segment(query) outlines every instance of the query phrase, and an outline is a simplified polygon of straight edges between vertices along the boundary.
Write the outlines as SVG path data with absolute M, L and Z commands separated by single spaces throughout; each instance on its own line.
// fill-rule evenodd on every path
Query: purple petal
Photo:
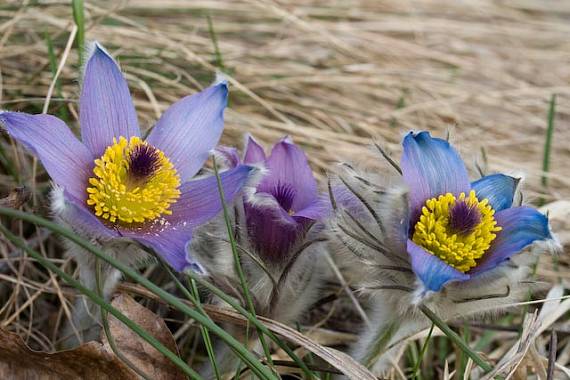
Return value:
M 477 266 L 470 271 L 471 274 L 478 274 L 494 268 L 513 255 L 518 253 L 533 242 L 543 240 L 552 239 L 549 227 L 548 220 L 545 215 L 530 207 L 523 206 L 503 210 L 495 214 L 495 218 L 498 226 L 503 228 L 498 233 L 490 248 L 479 262 Z
M 230 168 L 234 168 L 240 164 L 241 162 L 237 149 L 233 147 L 220 146 L 215 149 L 215 152 L 220 156 L 221 156 L 224 161 Z
M 293 189 L 295 194 L 290 208 L 295 212 L 300 211 L 314 202 L 318 196 L 317 183 L 314 177 L 305 154 L 301 149 L 287 139 L 284 139 L 273 147 L 271 154 L 266 163 L 269 173 L 264 179 L 258 187 L 258 191 L 270 193 L 280 186 L 285 185 L 289 185 Z
M 140 241 L 153 249 L 159 254 L 177 271 L 183 271 L 190 268 L 199 272 L 204 271 L 199 265 L 188 253 L 187 247 L 191 238 L 193 229 L 218 215 L 222 210 L 222 205 L 218 191 L 216 177 L 209 177 L 188 182 L 182 185 L 181 190 L 182 194 L 176 203 L 171 206 L 172 215 L 142 231 L 122 230 L 123 235 Z M 236 168 L 220 174 L 226 202 L 231 203 L 250 178 L 258 169 L 245 165 L 241 165 Z
M 64 219 L 72 228 L 78 228 L 82 231 L 86 231 L 89 236 L 96 236 L 100 238 L 104 238 L 108 239 L 121 237 L 117 230 L 108 228 L 88 207 L 84 201 L 80 201 L 75 198 L 66 191 L 64 196 L 66 201 L 66 205 Z
M 244 163 L 249 164 L 262 162 L 266 160 L 266 156 L 263 147 L 255 141 L 255 140 L 252 136 L 248 135 L 247 140 L 246 146 L 244 150 L 245 151 L 244 158 Z
M 172 214 L 166 219 L 171 223 L 177 225 L 183 224 L 184 225 L 198 226 L 206 222 L 220 213 L 222 209 L 222 205 L 217 185 L 217 181 L 215 176 L 210 176 L 205 178 L 199 179 L 185 183 L 181 187 L 181 195 L 177 202 L 171 206 Z M 226 204 L 230 204 L 252 177 L 258 173 L 259 169 L 246 165 L 240 165 L 235 168 L 221 173 L 220 174 Z
M 87 61 L 80 100 L 80 120 L 82 140 L 95 157 L 99 157 L 103 154 L 106 147 L 113 144 L 113 139 L 122 136 L 127 138 L 140 135 L 136 112 L 130 94 L 127 83 L 115 61 L 100 45 L 96 43 L 93 53 Z
M 209 157 L 209 152 L 217 145 L 224 127 L 223 113 L 227 103 L 228 90 L 226 83 L 220 83 L 191 96 L 186 97 L 173 104 L 161 117 L 147 139 L 149 143 L 162 150 L 175 166 L 183 182 L 190 180 L 198 171 Z
M 415 133 L 411 132 L 403 139 L 403 152 L 401 163 L 403 178 L 410 189 L 410 203 L 412 216 L 411 221 L 415 221 L 426 201 L 431 198 L 448 193 L 456 195 L 462 192 L 469 193 L 470 187 L 467 171 L 461 158 L 454 148 L 447 141 L 437 138 L 432 138 L 428 132 Z
M 475 181 L 471 185 L 472 189 L 476 191 L 477 198 L 480 200 L 489 199 L 489 203 L 493 208 L 497 212 L 511 207 L 517 186 L 520 179 L 502 174 L 492 174 Z
M 190 228 L 178 230 L 168 229 L 158 232 L 148 232 L 142 235 L 138 234 L 133 234 L 129 231 L 123 236 L 131 237 L 152 249 L 162 257 L 175 271 L 180 272 L 191 269 L 199 273 L 204 273 L 203 269 L 190 255 L 187 248 L 192 236 L 192 230 Z
M 426 289 L 431 291 L 438 292 L 446 284 L 452 281 L 463 281 L 468 280 L 470 276 L 459 271 L 444 262 L 434 255 L 427 252 L 421 247 L 417 245 L 412 241 L 408 240 L 407 245 L 407 249 L 411 259 L 412 268 L 414 272 L 418 277 Z
M 331 212 L 332 210 L 328 202 L 328 198 L 320 197 L 301 210 L 298 211 L 293 214 L 293 218 L 304 218 L 309 219 L 315 221 L 320 220 Z
M 54 182 L 63 188 L 74 197 L 82 201 L 86 199 L 87 194 L 86 189 L 94 164 L 93 157 L 89 151 L 73 134 L 63 121 L 53 116 L 41 114 L 36 115 L 14 112 L 0 112 L 0 123 L 12 137 L 22 144 L 39 159 Z
M 313 221 L 309 219 L 298 217 L 291 218 L 283 209 L 271 207 L 257 207 L 246 204 L 245 207 L 247 227 L 249 239 L 258 254 L 265 260 L 278 263 L 286 260 L 292 254 L 291 250 L 295 244 L 303 237 Z

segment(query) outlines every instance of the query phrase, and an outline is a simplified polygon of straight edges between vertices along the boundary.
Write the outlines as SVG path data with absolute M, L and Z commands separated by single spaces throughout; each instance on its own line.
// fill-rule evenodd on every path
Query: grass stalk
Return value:
M 178 289 L 191 301 L 200 313 L 209 318 L 209 317 L 202 307 L 199 297 L 199 293 L 194 280 L 190 279 L 190 290 L 183 285 L 182 283 L 163 260 L 158 257 L 161 265 L 173 280 Z M 218 367 L 212 342 L 208 329 L 202 325 L 200 325 L 200 331 L 204 342 L 208 357 L 214 371 L 214 374 L 218 380 L 221 378 Z
M 63 236 L 119 270 L 125 275 L 141 285 L 159 297 L 168 304 L 197 321 L 197 323 L 205 325 L 210 331 L 217 335 L 228 344 L 241 359 L 246 362 L 253 372 L 261 379 L 276 379 L 276 376 L 265 366 L 245 347 L 233 337 L 206 317 L 186 304 L 176 297 L 167 292 L 131 268 L 112 257 L 108 256 L 99 248 L 94 246 L 84 239 L 72 231 L 55 223 L 41 217 L 29 213 L 16 210 L 10 208 L 0 207 L 0 215 L 18 219 L 44 227 L 57 234 Z
M 454 343 L 481 368 L 486 372 L 492 371 L 492 366 L 481 358 L 476 352 L 472 350 L 464 340 L 454 331 L 436 314 L 430 309 L 424 305 L 420 305 L 419 308 L 447 337 Z
M 135 365 L 126 357 L 121 353 L 115 341 L 110 328 L 108 317 L 108 312 L 104 308 L 100 308 L 101 320 L 103 326 L 103 330 L 108 342 L 110 347 L 114 354 L 130 368 L 142 378 L 145 380 L 151 380 L 151 378 L 147 375 Z M 95 262 L 96 269 L 95 272 L 96 287 L 97 293 L 100 298 L 104 300 L 102 279 L 101 272 L 101 261 L 97 258 Z
M 186 374 L 194 379 L 201 379 L 200 375 L 193 370 L 175 354 L 154 337 L 147 332 L 139 325 L 127 317 L 114 307 L 108 303 L 94 291 L 86 287 L 59 268 L 48 259 L 44 257 L 36 251 L 26 245 L 24 241 L 15 235 L 0 223 L 0 232 L 17 247 L 23 250 L 30 256 L 43 266 L 57 275 L 70 285 L 85 295 L 92 301 L 111 314 L 173 362 L 176 365 Z
M 434 328 L 434 324 L 432 323 L 427 336 L 422 346 L 419 354 L 418 359 L 415 364 L 412 373 L 412 377 L 415 378 L 419 378 L 419 372 L 422 361 L 424 356 L 427 351 L 428 345 L 430 341 Z
M 238 252 L 229 215 L 225 201 L 225 196 L 215 157 L 213 155 L 213 161 L 214 173 L 216 177 L 218 190 L 223 210 L 223 215 L 234 260 L 235 269 L 238 275 L 244 296 L 246 300 L 248 308 L 251 314 L 256 315 L 254 303 L 250 293 L 248 284 L 241 265 L 241 261 Z M 258 336 L 268 363 L 272 367 L 272 359 L 269 347 L 261 330 L 257 327 Z
M 77 46 L 79 61 L 79 66 L 83 68 L 83 63 L 85 48 L 85 27 L 84 8 L 84 4 L 83 0 L 72 0 L 72 9 L 73 17 L 74 21 L 78 28 L 76 38 Z
M 549 108 L 547 118 L 547 128 L 545 138 L 543 154 L 543 158 L 542 169 L 543 173 L 541 179 L 541 185 L 545 191 L 548 187 L 548 174 L 550 170 L 551 151 L 553 134 L 554 130 L 554 124 L 556 108 L 556 95 L 552 93 L 549 104 Z M 539 200 L 539 205 L 541 206 L 545 203 L 545 199 L 542 196 Z
M 259 329 L 282 349 L 287 353 L 287 354 L 303 371 L 308 378 L 313 378 L 313 375 L 311 371 L 308 367 L 286 344 L 256 318 L 257 317 L 249 312 L 231 297 L 224 293 L 223 291 L 193 272 L 189 272 L 187 275 L 193 279 L 199 284 L 221 299 L 233 308 L 239 313 L 248 319 L 249 322 Z

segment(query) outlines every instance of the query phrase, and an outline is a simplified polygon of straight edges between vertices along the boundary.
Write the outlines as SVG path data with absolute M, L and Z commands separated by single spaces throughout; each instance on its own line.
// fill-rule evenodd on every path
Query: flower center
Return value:
M 287 211 L 289 215 L 293 215 L 295 213 L 292 209 L 293 202 L 295 198 L 296 192 L 294 188 L 290 184 L 278 183 L 273 189 L 272 194 L 283 209 Z
M 473 190 L 467 197 L 463 192 L 457 197 L 449 193 L 427 200 L 420 217 L 414 228 L 413 241 L 454 268 L 462 272 L 466 272 L 477 265 L 476 260 L 482 257 L 489 248 L 491 243 L 496 237 L 496 232 L 500 231 L 501 227 L 497 226 L 494 216 L 495 211 L 488 203 L 488 199 L 478 200 Z
M 93 207 L 95 215 L 114 223 L 124 224 L 137 223 L 155 219 L 160 216 L 172 214 L 168 207 L 180 197 L 180 178 L 173 165 L 161 151 L 136 137 L 132 137 L 128 140 L 121 136 L 118 141 L 114 138 L 113 145 L 107 147 L 102 157 L 95 160 L 94 175 L 89 180 L 87 204 Z

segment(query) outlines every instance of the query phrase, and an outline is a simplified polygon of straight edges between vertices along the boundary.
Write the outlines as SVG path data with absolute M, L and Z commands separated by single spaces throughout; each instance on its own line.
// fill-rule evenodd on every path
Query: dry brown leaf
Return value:
M 52 380 L 60 379 L 135 380 L 139 378 L 113 354 L 109 352 L 99 342 L 90 342 L 72 350 L 50 353 L 32 351 L 24 342 L 19 335 L 0 328 L 0 379 Z
M 182 380 L 186 379 L 185 375 L 179 370 L 177 366 L 166 357 L 141 338 L 134 332 L 116 318 L 109 316 L 109 322 L 111 333 L 120 352 L 123 355 L 135 366 L 143 372 L 150 378 L 157 380 L 165 379 L 172 380 Z M 146 308 L 127 295 L 121 294 L 112 301 L 112 305 L 129 318 L 138 324 L 174 353 L 178 352 L 175 340 L 163 319 Z M 107 349 L 111 351 L 105 336 L 103 336 L 103 341 Z
M 341 371 L 351 380 L 376 380 L 376 377 L 366 368 L 351 357 L 339 351 L 329 347 L 325 347 L 319 344 L 295 330 L 283 324 L 265 317 L 258 316 L 259 321 L 263 323 L 269 330 L 291 342 L 296 344 L 311 352 L 322 359 L 333 367 Z M 204 305 L 205 310 L 212 320 L 219 322 L 224 322 L 242 326 L 246 326 L 248 322 L 246 318 L 237 312 L 212 305 Z M 160 302 L 162 300 L 151 292 L 144 288 L 136 284 L 122 283 L 119 287 L 121 290 L 141 295 Z

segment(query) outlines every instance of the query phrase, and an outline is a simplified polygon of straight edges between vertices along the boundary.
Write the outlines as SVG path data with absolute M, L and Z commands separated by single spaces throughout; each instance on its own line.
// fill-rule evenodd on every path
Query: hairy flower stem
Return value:
M 367 368 L 371 369 L 380 357 L 385 351 L 387 347 L 395 333 L 399 330 L 401 324 L 399 320 L 396 319 L 386 325 L 382 325 L 377 331 L 373 341 L 371 342 L 362 362 Z
M 224 192 L 215 157 L 213 155 L 213 165 L 215 177 L 216 177 L 218 190 L 222 206 L 223 215 L 227 229 L 228 236 L 235 264 L 235 269 L 239 277 L 243 292 L 246 299 L 248 308 L 251 313 L 255 315 L 255 308 L 249 290 L 247 282 L 244 275 L 234 236 L 228 211 L 226 205 Z M 272 360 L 269 347 L 262 332 L 258 329 L 257 329 L 259 340 L 263 348 L 269 366 L 272 367 Z

